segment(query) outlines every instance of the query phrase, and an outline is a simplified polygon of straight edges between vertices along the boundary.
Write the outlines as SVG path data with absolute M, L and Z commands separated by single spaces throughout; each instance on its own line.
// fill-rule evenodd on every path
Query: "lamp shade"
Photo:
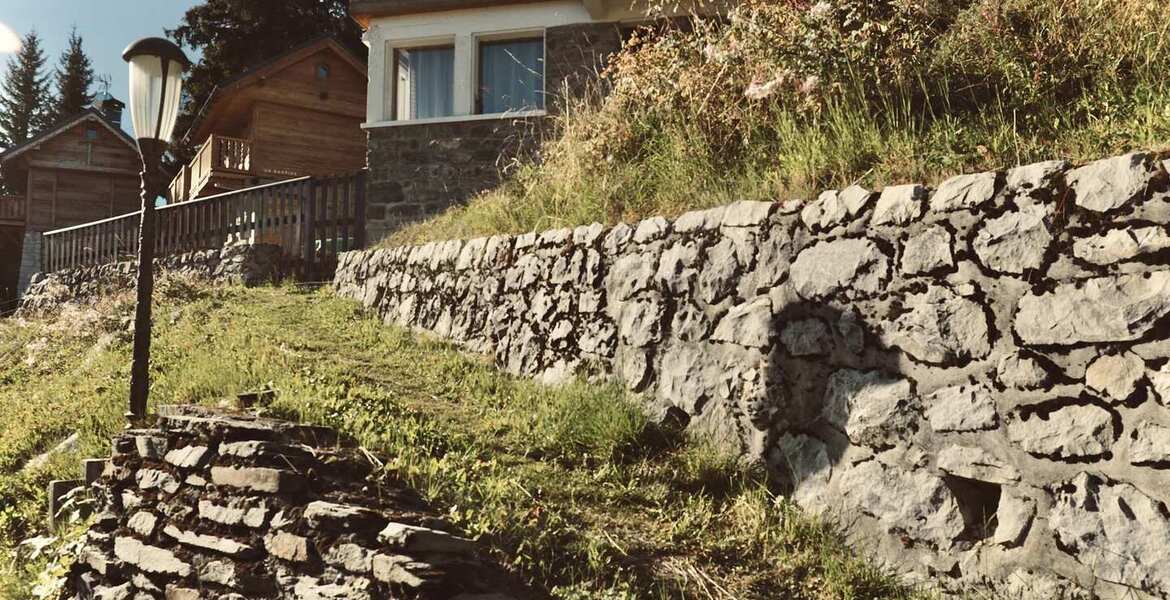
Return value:
M 129 91 L 131 119 L 135 135 L 139 140 L 148 139 L 169 142 L 173 133 L 181 99 L 183 71 L 191 64 L 179 47 L 167 40 L 160 38 L 145 38 L 130 45 L 123 54 L 123 58 L 129 63 L 130 85 Z

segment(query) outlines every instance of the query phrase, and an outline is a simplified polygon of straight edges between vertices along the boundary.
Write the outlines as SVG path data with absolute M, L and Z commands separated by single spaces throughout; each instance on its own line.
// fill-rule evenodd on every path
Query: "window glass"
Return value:
M 396 50 L 395 116 L 397 120 L 423 119 L 450 116 L 454 114 L 454 47 L 438 47 Z
M 479 80 L 477 112 L 484 114 L 543 109 L 545 105 L 544 92 L 544 39 L 524 39 L 495 42 L 482 42 L 479 47 Z

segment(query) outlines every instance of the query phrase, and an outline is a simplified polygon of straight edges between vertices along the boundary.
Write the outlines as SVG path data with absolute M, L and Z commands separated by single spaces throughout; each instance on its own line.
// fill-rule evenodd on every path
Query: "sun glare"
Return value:
M 9 53 L 15 53 L 20 51 L 21 46 L 21 42 L 20 38 L 13 29 L 4 23 L 0 21 L 0 54 Z

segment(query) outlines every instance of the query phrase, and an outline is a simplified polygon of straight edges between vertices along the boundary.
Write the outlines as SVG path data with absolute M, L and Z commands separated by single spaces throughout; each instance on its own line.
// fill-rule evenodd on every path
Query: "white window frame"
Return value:
M 543 88 L 543 105 L 547 108 L 548 100 L 547 68 L 548 60 L 547 28 L 521 29 L 481 33 L 473 35 L 472 58 L 472 86 L 473 94 L 470 115 L 485 117 L 494 117 L 510 116 L 520 114 L 546 114 L 546 109 L 497 113 L 478 113 L 478 107 L 479 103 L 478 98 L 482 73 L 480 62 L 481 44 L 535 39 L 539 37 L 542 43 L 541 80 Z
M 411 119 L 399 120 L 395 118 L 397 111 L 397 95 L 396 91 L 398 72 L 398 67 L 396 60 L 398 51 L 403 50 L 443 47 L 453 47 L 454 59 L 457 63 L 459 59 L 459 47 L 457 37 L 453 35 L 433 36 L 421 38 L 387 41 L 385 47 L 385 52 L 381 112 L 383 120 L 398 123 L 412 123 L 422 121 L 431 121 L 449 119 L 454 117 L 442 117 L 434 119 Z M 458 65 L 456 64 L 456 74 L 453 87 L 455 114 L 459 113 Z
M 370 49 L 366 123 L 361 126 L 367 129 L 425 123 L 467 121 L 538 116 L 547 114 L 545 110 L 539 110 L 483 115 L 475 113 L 478 72 L 479 41 L 500 41 L 512 38 L 533 38 L 540 36 L 545 40 L 544 57 L 546 106 L 548 99 L 547 65 L 548 61 L 547 30 L 552 27 L 593 22 L 580 0 L 550 0 L 546 2 L 525 3 L 477 9 L 467 9 L 436 13 L 375 18 L 363 38 Z M 387 86 L 393 83 L 391 64 L 395 49 L 423 45 L 451 44 L 453 39 L 455 48 L 454 117 L 393 121 Z

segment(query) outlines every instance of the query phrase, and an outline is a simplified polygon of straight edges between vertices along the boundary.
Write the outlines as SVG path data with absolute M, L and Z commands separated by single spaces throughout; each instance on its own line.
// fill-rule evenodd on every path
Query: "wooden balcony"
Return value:
M 17 225 L 21 226 L 25 225 L 27 204 L 25 196 L 5 195 L 0 195 L 0 225 Z
M 223 189 L 207 189 L 211 184 L 231 180 L 238 181 L 240 185 L 230 187 L 243 187 L 244 180 L 252 174 L 252 145 L 249 140 L 216 135 L 212 135 L 200 148 L 190 163 L 182 168 L 170 184 L 171 202 L 184 202 L 205 195 L 205 189 L 209 193 L 217 193 Z

